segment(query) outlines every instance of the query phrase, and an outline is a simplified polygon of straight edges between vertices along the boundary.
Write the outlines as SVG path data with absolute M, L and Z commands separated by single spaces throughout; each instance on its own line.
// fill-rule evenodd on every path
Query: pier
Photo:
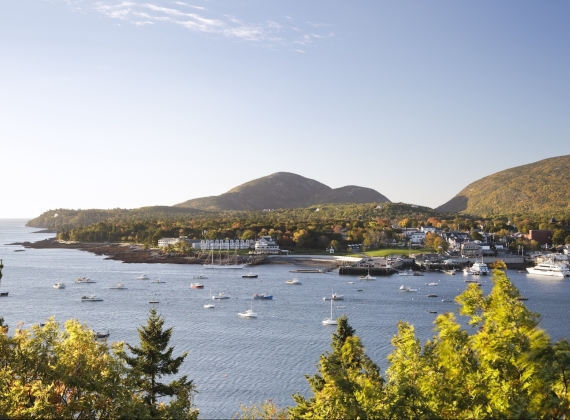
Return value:
M 368 274 L 375 276 L 388 276 L 393 274 L 397 272 L 397 271 L 391 268 L 379 267 L 360 267 L 340 266 L 339 269 L 339 275 L 355 275 L 364 276 Z

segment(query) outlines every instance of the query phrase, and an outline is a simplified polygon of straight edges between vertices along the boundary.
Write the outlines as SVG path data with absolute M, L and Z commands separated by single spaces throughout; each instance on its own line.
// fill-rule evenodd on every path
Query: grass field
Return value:
M 411 254 L 427 253 L 431 253 L 436 252 L 430 248 L 422 248 L 409 250 L 404 248 L 397 248 L 395 249 L 381 249 L 362 252 L 366 255 L 372 257 L 384 257 L 394 255 L 403 255 L 407 256 Z

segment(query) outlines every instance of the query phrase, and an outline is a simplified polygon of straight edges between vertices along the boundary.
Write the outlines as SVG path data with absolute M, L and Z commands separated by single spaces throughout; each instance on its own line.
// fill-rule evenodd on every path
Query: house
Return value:
M 254 249 L 254 254 L 279 254 L 280 250 L 274 239 L 270 236 L 263 236 L 255 242 Z
M 426 233 L 424 232 L 419 231 L 415 232 L 412 232 L 409 236 L 410 240 L 412 244 L 420 244 L 424 242 L 425 241 Z
M 482 255 L 482 246 L 474 242 L 463 242 L 461 245 L 461 253 L 463 257 L 477 257 Z

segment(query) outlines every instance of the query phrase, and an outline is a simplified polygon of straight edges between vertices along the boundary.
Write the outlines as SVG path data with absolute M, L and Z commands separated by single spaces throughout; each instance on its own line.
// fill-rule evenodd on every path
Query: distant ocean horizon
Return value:
M 157 308 L 164 318 L 166 327 L 173 327 L 172 343 L 175 355 L 189 352 L 180 372 L 195 381 L 198 391 L 195 401 L 202 418 L 229 418 L 239 411 L 240 404 L 248 405 L 270 399 L 282 406 L 293 405 L 291 394 L 298 392 L 307 396 L 310 390 L 303 375 L 315 373 L 320 354 L 330 350 L 331 335 L 336 328 L 320 324 L 330 313 L 330 302 L 322 300 L 333 292 L 345 296 L 345 300 L 333 302 L 334 316 L 346 315 L 364 344 L 367 353 L 384 371 L 387 367 L 386 357 L 392 350 L 390 342 L 400 320 L 411 322 L 422 343 L 433 335 L 433 322 L 438 313 L 453 311 L 460 320 L 457 303 L 442 302 L 443 298 L 453 298 L 467 287 L 462 274 L 451 276 L 440 273 L 428 273 L 421 277 L 380 276 L 374 281 L 361 281 L 355 276 L 340 276 L 336 272 L 324 274 L 290 273 L 303 265 L 262 265 L 240 270 L 204 270 L 200 265 L 154 264 L 126 264 L 79 250 L 65 249 L 28 249 L 8 244 L 52 238 L 54 233 L 32 233 L 42 229 L 25 227 L 25 218 L 2 218 L 0 222 L 0 257 L 4 265 L 0 290 L 9 292 L 9 296 L 0 300 L 0 314 L 13 330 L 19 323 L 25 327 L 40 323 L 52 316 L 61 324 L 71 317 L 85 323 L 94 330 L 110 332 L 109 342 L 124 341 L 138 345 L 137 328 L 146 323 L 151 300 L 158 300 Z M 570 337 L 567 315 L 570 298 L 570 282 L 566 279 L 541 278 L 509 270 L 508 275 L 524 296 L 530 298 L 525 303 L 528 308 L 543 315 L 540 324 L 554 340 Z M 228 293 L 232 299 L 214 302 L 215 309 L 204 309 L 203 304 L 210 301 L 211 294 Z M 251 307 L 258 313 L 258 319 L 241 319 L 236 314 Z M 199 280 L 206 286 L 202 290 L 189 287 L 199 273 L 209 278 Z M 94 294 L 103 298 L 103 302 L 80 302 L 83 294 Z M 274 296 L 273 301 L 252 300 L 253 293 L 268 293 Z M 483 292 L 488 293 L 492 286 L 490 277 L 481 277 Z M 89 277 L 97 282 L 92 284 L 75 284 L 77 277 Z M 284 282 L 295 275 L 302 283 L 301 287 L 288 285 Z M 418 288 L 418 293 L 405 293 L 398 289 L 402 285 Z M 128 290 L 114 290 L 109 288 L 121 281 Z M 66 282 L 66 289 L 60 290 L 51 287 L 56 282 Z M 259 276 L 255 279 L 241 278 L 250 270 Z M 151 280 L 136 280 L 144 273 Z M 437 293 L 437 298 L 428 298 L 427 293 Z M 157 278 L 167 283 L 153 283 Z M 426 286 L 436 281 L 439 286 Z

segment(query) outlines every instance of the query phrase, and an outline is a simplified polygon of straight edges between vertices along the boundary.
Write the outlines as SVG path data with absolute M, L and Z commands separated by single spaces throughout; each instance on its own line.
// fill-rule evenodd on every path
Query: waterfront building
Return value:
M 217 239 L 209 239 L 207 240 L 201 240 L 193 244 L 192 244 L 194 249 L 203 250 L 232 250 L 251 249 L 254 245 L 254 240 L 245 240 L 233 239 L 229 240 L 227 239 L 223 240 Z
M 263 236 L 255 242 L 254 249 L 254 254 L 279 254 L 280 252 L 279 247 L 271 236 Z

